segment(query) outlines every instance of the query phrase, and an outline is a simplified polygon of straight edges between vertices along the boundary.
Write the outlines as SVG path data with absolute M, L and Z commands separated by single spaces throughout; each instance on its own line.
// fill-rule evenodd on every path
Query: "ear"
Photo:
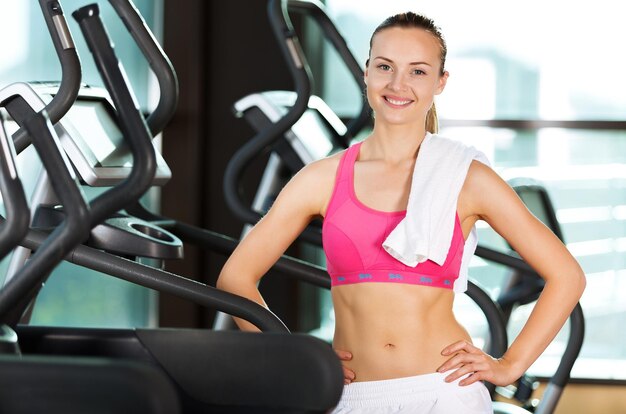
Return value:
M 435 92 L 435 95 L 438 95 L 442 93 L 445 88 L 449 76 L 449 72 L 445 71 L 439 78 L 438 83 L 439 81 L 439 84 Z

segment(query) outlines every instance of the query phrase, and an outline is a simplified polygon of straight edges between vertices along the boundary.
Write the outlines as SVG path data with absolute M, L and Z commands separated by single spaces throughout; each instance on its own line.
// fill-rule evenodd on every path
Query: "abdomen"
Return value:
M 332 292 L 336 319 L 333 348 L 352 352 L 353 359 L 344 363 L 356 373 L 356 381 L 380 380 L 432 373 L 449 358 L 441 355 L 443 348 L 459 340 L 470 340 L 468 333 L 455 319 L 452 310 L 454 294 L 451 290 L 421 286 L 380 283 L 363 283 L 333 288 Z

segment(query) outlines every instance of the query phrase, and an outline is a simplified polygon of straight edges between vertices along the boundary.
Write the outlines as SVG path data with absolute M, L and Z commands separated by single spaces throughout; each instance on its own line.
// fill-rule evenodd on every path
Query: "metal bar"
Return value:
M 443 127 L 479 127 L 506 128 L 522 130 L 533 130 L 547 128 L 580 129 L 599 130 L 626 130 L 626 121 L 590 120 L 546 120 L 494 119 L 490 120 L 448 119 L 442 119 L 439 124 Z

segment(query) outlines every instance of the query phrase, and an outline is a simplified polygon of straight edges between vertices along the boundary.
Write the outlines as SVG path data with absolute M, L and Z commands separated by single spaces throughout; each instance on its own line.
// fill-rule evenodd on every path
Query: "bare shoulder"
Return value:
M 298 174 L 302 174 L 311 175 L 323 179 L 327 179 L 329 178 L 334 179 L 341 157 L 344 154 L 345 150 L 336 153 L 327 157 L 312 162 L 304 167 Z
M 494 214 L 494 210 L 500 210 L 506 206 L 519 205 L 520 201 L 513 190 L 490 166 L 486 165 L 479 161 L 473 160 L 469 168 L 459 197 L 458 209 L 460 215 L 464 217 L 473 217 L 474 221 L 479 219 L 486 220 L 490 214 Z
M 299 204 L 303 208 L 310 212 L 312 216 L 324 216 L 326 207 L 331 196 L 340 159 L 344 152 L 343 151 L 322 159 L 314 161 L 304 167 L 290 180 L 281 193 L 280 198 L 288 198 Z
M 468 184 L 468 188 L 471 189 L 482 184 L 484 185 L 486 181 L 501 179 L 498 175 L 492 168 L 477 160 L 473 160 L 471 163 L 467 173 L 466 182 Z

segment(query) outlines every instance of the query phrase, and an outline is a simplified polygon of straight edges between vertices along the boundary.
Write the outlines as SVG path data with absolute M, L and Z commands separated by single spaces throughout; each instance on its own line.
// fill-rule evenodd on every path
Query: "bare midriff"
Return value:
M 371 381 L 398 378 L 433 373 L 450 357 L 441 356 L 441 351 L 447 346 L 459 340 L 471 340 L 469 334 L 458 322 L 454 316 L 452 308 L 454 297 L 452 290 L 418 285 L 383 283 L 361 283 L 349 285 L 333 287 L 332 294 L 335 312 L 335 331 L 333 347 L 338 350 L 348 351 L 352 353 L 352 360 L 342 362 L 356 374 L 355 381 Z

